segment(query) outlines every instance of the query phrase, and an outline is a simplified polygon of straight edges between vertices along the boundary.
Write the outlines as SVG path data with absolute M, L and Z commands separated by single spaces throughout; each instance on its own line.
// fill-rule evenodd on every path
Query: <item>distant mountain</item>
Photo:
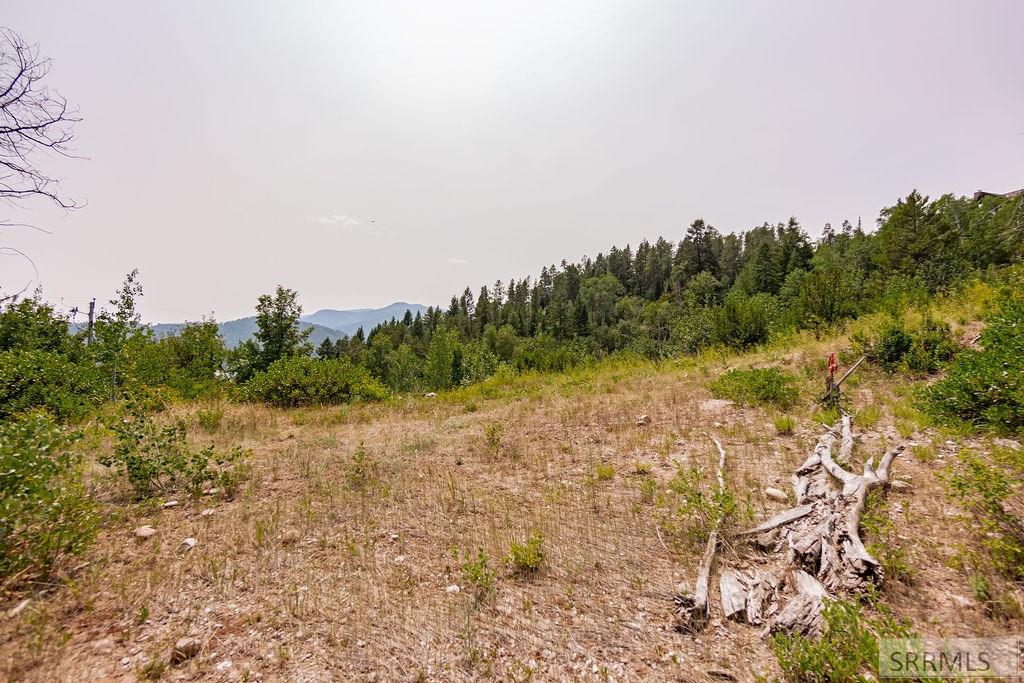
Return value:
M 345 336 L 351 336 L 361 325 L 367 334 L 376 325 L 394 318 L 401 319 L 407 310 L 411 310 L 414 316 L 418 312 L 425 312 L 427 307 L 417 304 L 398 302 L 379 309 L 337 310 L 325 309 L 302 318 L 301 327 L 312 329 L 309 339 L 316 348 L 326 337 L 336 341 Z M 233 349 L 257 332 L 256 318 L 253 316 L 240 319 L 227 321 L 219 324 L 219 331 L 226 345 Z M 149 326 L 157 337 L 176 335 L 184 328 L 184 323 L 160 323 Z
M 374 326 L 392 319 L 402 319 L 407 311 L 411 311 L 413 317 L 418 313 L 425 313 L 428 307 L 418 304 L 411 304 L 403 302 L 397 302 L 378 309 L 366 309 L 344 310 L 323 309 L 312 314 L 301 317 L 303 321 L 341 332 L 351 336 L 361 326 L 367 334 Z

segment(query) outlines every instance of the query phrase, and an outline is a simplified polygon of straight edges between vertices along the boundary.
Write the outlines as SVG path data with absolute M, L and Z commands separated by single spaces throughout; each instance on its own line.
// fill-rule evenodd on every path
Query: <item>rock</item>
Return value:
M 230 660 L 223 660 L 213 667 L 217 671 L 227 671 L 233 666 L 233 662 Z
M 176 642 L 171 654 L 170 660 L 173 664 L 183 662 L 197 655 L 200 651 L 202 647 L 202 643 L 199 639 L 192 637 L 186 637 L 180 639 Z
M 179 504 L 180 503 L 176 500 L 167 500 L 163 505 L 164 508 L 167 509 L 173 508 L 178 506 Z
M 185 553 L 193 549 L 197 542 L 197 540 L 193 537 L 188 537 L 183 540 L 179 545 L 177 549 L 179 553 Z
M 91 647 L 95 653 L 108 655 L 112 653 L 115 646 L 114 640 L 109 637 L 92 642 Z
M 764 490 L 764 495 L 771 500 L 783 503 L 789 503 L 789 498 L 785 492 L 780 489 L 772 487 L 769 487 Z
M 776 528 L 755 536 L 754 542 L 757 547 L 763 550 L 772 550 L 777 546 L 780 534 L 780 530 Z
M 295 529 L 286 529 L 282 535 L 282 542 L 286 544 L 292 544 L 297 543 L 301 539 L 301 535 L 299 531 Z
M 994 444 L 1001 447 L 1010 449 L 1016 451 L 1020 450 L 1022 446 L 1021 446 L 1020 442 L 1012 439 L 1004 438 L 997 438 L 993 440 Z
M 644 414 L 639 417 L 636 421 L 636 426 L 646 426 L 651 424 L 651 419 L 648 415 Z
M 434 392 L 427 392 L 424 396 L 427 398 L 434 398 L 438 395 Z
M 143 539 L 147 539 L 153 536 L 157 533 L 156 529 L 148 525 L 144 525 L 135 529 L 134 533 L 137 538 Z
M 734 402 L 726 399 L 709 399 L 700 403 L 699 408 L 702 412 L 716 413 L 721 411 L 734 405 Z
M 967 608 L 972 605 L 972 601 L 968 597 L 960 595 L 952 595 L 951 598 L 955 605 L 961 608 Z
M 445 591 L 449 594 L 456 594 L 460 592 L 460 586 L 456 584 L 453 584 L 446 587 Z
M 203 517 L 208 517 L 213 515 L 215 511 L 211 508 L 207 508 L 201 511 L 200 516 Z
M 218 493 L 220 489 L 216 488 L 210 488 L 203 491 L 203 495 L 214 495 Z
M 7 616 L 10 618 L 14 618 L 20 615 L 28 607 L 31 602 L 31 598 L 26 598 L 21 601 L 13 608 L 8 611 Z
M 897 479 L 895 479 L 890 482 L 890 489 L 898 491 L 906 491 L 911 490 L 912 486 L 908 483 Z

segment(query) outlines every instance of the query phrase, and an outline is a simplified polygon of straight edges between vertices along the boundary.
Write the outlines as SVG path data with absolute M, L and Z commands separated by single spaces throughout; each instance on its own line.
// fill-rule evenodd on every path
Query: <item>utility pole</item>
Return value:
M 91 346 L 93 342 L 94 324 L 95 298 L 93 298 L 89 304 L 87 335 L 87 346 Z

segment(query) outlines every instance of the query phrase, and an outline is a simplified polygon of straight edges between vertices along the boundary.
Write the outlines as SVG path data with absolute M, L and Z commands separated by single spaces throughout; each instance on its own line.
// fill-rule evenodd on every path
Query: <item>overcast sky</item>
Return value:
M 728 232 L 796 216 L 812 235 L 847 218 L 873 227 L 879 208 L 917 188 L 931 195 L 1024 187 L 1024 2 L 1001 2 L 605 2 L 248 2 L 5 2 L 0 21 L 54 59 L 50 82 L 82 110 L 76 150 L 87 159 L 47 162 L 67 193 L 88 205 L 65 215 L 37 204 L 0 210 L 0 217 L 39 225 L 54 234 L 7 229 L 0 240 L 33 256 L 46 298 L 68 307 L 108 299 L 128 270 L 139 267 L 145 289 L 142 310 L 147 321 L 194 319 L 213 312 L 220 321 L 251 314 L 256 297 L 279 283 L 299 290 L 305 309 L 375 307 L 397 300 L 440 304 L 465 287 L 536 274 L 541 266 L 662 235 L 676 241 L 697 216 Z M 19 289 L 33 275 L 28 263 L 4 257 L 0 286 Z

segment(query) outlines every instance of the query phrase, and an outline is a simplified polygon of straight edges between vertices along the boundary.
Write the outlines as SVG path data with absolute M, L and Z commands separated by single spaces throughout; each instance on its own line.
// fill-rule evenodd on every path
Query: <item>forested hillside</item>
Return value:
M 788 329 L 824 330 L 844 320 L 901 300 L 925 297 L 949 287 L 968 274 L 1010 263 L 1024 254 L 1024 197 L 985 196 L 979 200 L 948 195 L 933 201 L 915 191 L 880 213 L 876 232 L 845 222 L 837 229 L 826 225 L 821 238 L 813 242 L 797 220 L 724 234 L 698 218 L 677 243 L 665 238 L 610 249 L 593 257 L 542 268 L 536 278 L 502 280 L 452 297 L 449 306 L 379 326 L 365 340 L 360 337 L 318 348 L 320 357 L 349 356 L 396 392 L 419 388 L 442 389 L 479 380 L 495 372 L 502 363 L 516 370 L 559 370 L 593 357 L 627 349 L 653 358 L 689 353 L 718 344 L 738 348 L 752 346 Z

